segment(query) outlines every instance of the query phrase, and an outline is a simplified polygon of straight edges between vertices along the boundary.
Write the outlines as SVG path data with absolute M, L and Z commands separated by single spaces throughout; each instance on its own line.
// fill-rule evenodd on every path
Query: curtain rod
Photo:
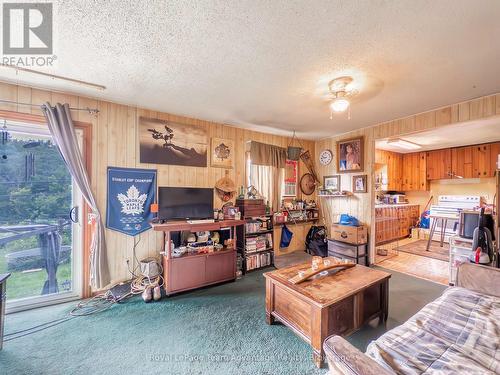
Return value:
M 18 102 L 0 99 L 0 103 L 4 103 L 20 105 L 28 106 L 33 107 L 42 107 L 42 105 Z M 97 110 L 99 109 L 86 107 L 84 108 L 80 108 L 70 107 L 70 110 L 79 111 L 86 111 L 90 114 L 94 114 L 96 115 L 101 111 Z

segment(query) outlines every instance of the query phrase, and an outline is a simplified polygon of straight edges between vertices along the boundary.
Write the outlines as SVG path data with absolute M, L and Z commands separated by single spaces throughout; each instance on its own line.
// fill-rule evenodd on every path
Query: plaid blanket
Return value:
M 368 346 L 366 354 L 388 369 L 399 374 L 500 374 L 500 298 L 477 293 L 460 287 L 454 287 L 446 290 L 442 296 L 426 306 L 415 315 L 402 325 L 389 331 Z

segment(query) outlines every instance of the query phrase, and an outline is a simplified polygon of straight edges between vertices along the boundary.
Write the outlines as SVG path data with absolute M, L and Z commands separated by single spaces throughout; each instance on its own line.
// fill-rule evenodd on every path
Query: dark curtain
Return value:
M 287 154 L 286 149 L 281 147 L 276 146 L 253 141 L 252 140 L 250 147 L 250 157 L 252 164 L 257 165 L 272 166 L 278 168 L 284 168 L 286 164 Z

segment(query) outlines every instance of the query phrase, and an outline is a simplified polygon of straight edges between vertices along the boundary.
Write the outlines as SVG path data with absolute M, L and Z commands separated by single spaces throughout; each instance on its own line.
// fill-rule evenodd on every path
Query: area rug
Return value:
M 304 251 L 296 251 L 291 253 L 277 256 L 275 256 L 274 263 L 275 267 L 279 269 L 284 268 L 291 266 L 308 262 L 310 262 L 312 256 Z
M 400 251 L 422 256 L 428 257 L 440 260 L 447 261 L 449 260 L 449 246 L 445 243 L 441 248 L 438 241 L 431 241 L 431 245 L 428 252 L 427 250 L 426 252 L 427 240 L 419 240 L 414 242 L 397 247 L 397 250 Z
M 40 331 L 6 342 L 0 354 L 0 375 L 35 374 L 72 374 L 76 375 L 97 374 L 115 375 L 132 374 L 217 375 L 233 374 L 238 375 L 325 375 L 327 368 L 317 369 L 313 364 L 311 347 L 284 325 L 278 324 L 270 326 L 265 323 L 265 282 L 263 272 L 271 271 L 272 267 L 248 273 L 241 280 L 174 296 L 146 305 L 138 295 L 99 314 L 76 318 Z M 386 326 L 377 324 L 376 320 L 348 337 L 349 342 L 364 352 L 368 343 L 390 329 L 400 324 L 442 293 L 446 287 L 388 270 L 392 274 L 389 290 L 389 318 Z M 31 310 L 6 316 L 6 332 L 8 339 L 15 332 L 26 333 L 26 329 L 66 317 L 76 302 Z

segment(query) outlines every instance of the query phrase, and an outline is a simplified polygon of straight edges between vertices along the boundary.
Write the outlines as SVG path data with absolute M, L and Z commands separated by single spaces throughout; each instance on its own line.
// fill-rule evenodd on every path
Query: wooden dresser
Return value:
M 168 295 L 226 281 L 234 280 L 236 277 L 236 227 L 244 224 L 244 220 L 224 220 L 211 223 L 197 223 L 191 224 L 185 221 L 171 222 L 163 224 L 152 224 L 153 230 L 163 232 L 164 236 L 163 241 L 163 248 L 164 254 L 162 263 L 163 267 L 164 287 L 166 294 Z M 225 248 L 219 251 L 203 254 L 185 254 L 179 257 L 172 257 L 171 240 L 171 232 L 175 232 L 188 231 L 192 232 L 207 231 L 218 231 L 226 228 L 229 229 L 234 242 L 234 246 L 230 248 Z

